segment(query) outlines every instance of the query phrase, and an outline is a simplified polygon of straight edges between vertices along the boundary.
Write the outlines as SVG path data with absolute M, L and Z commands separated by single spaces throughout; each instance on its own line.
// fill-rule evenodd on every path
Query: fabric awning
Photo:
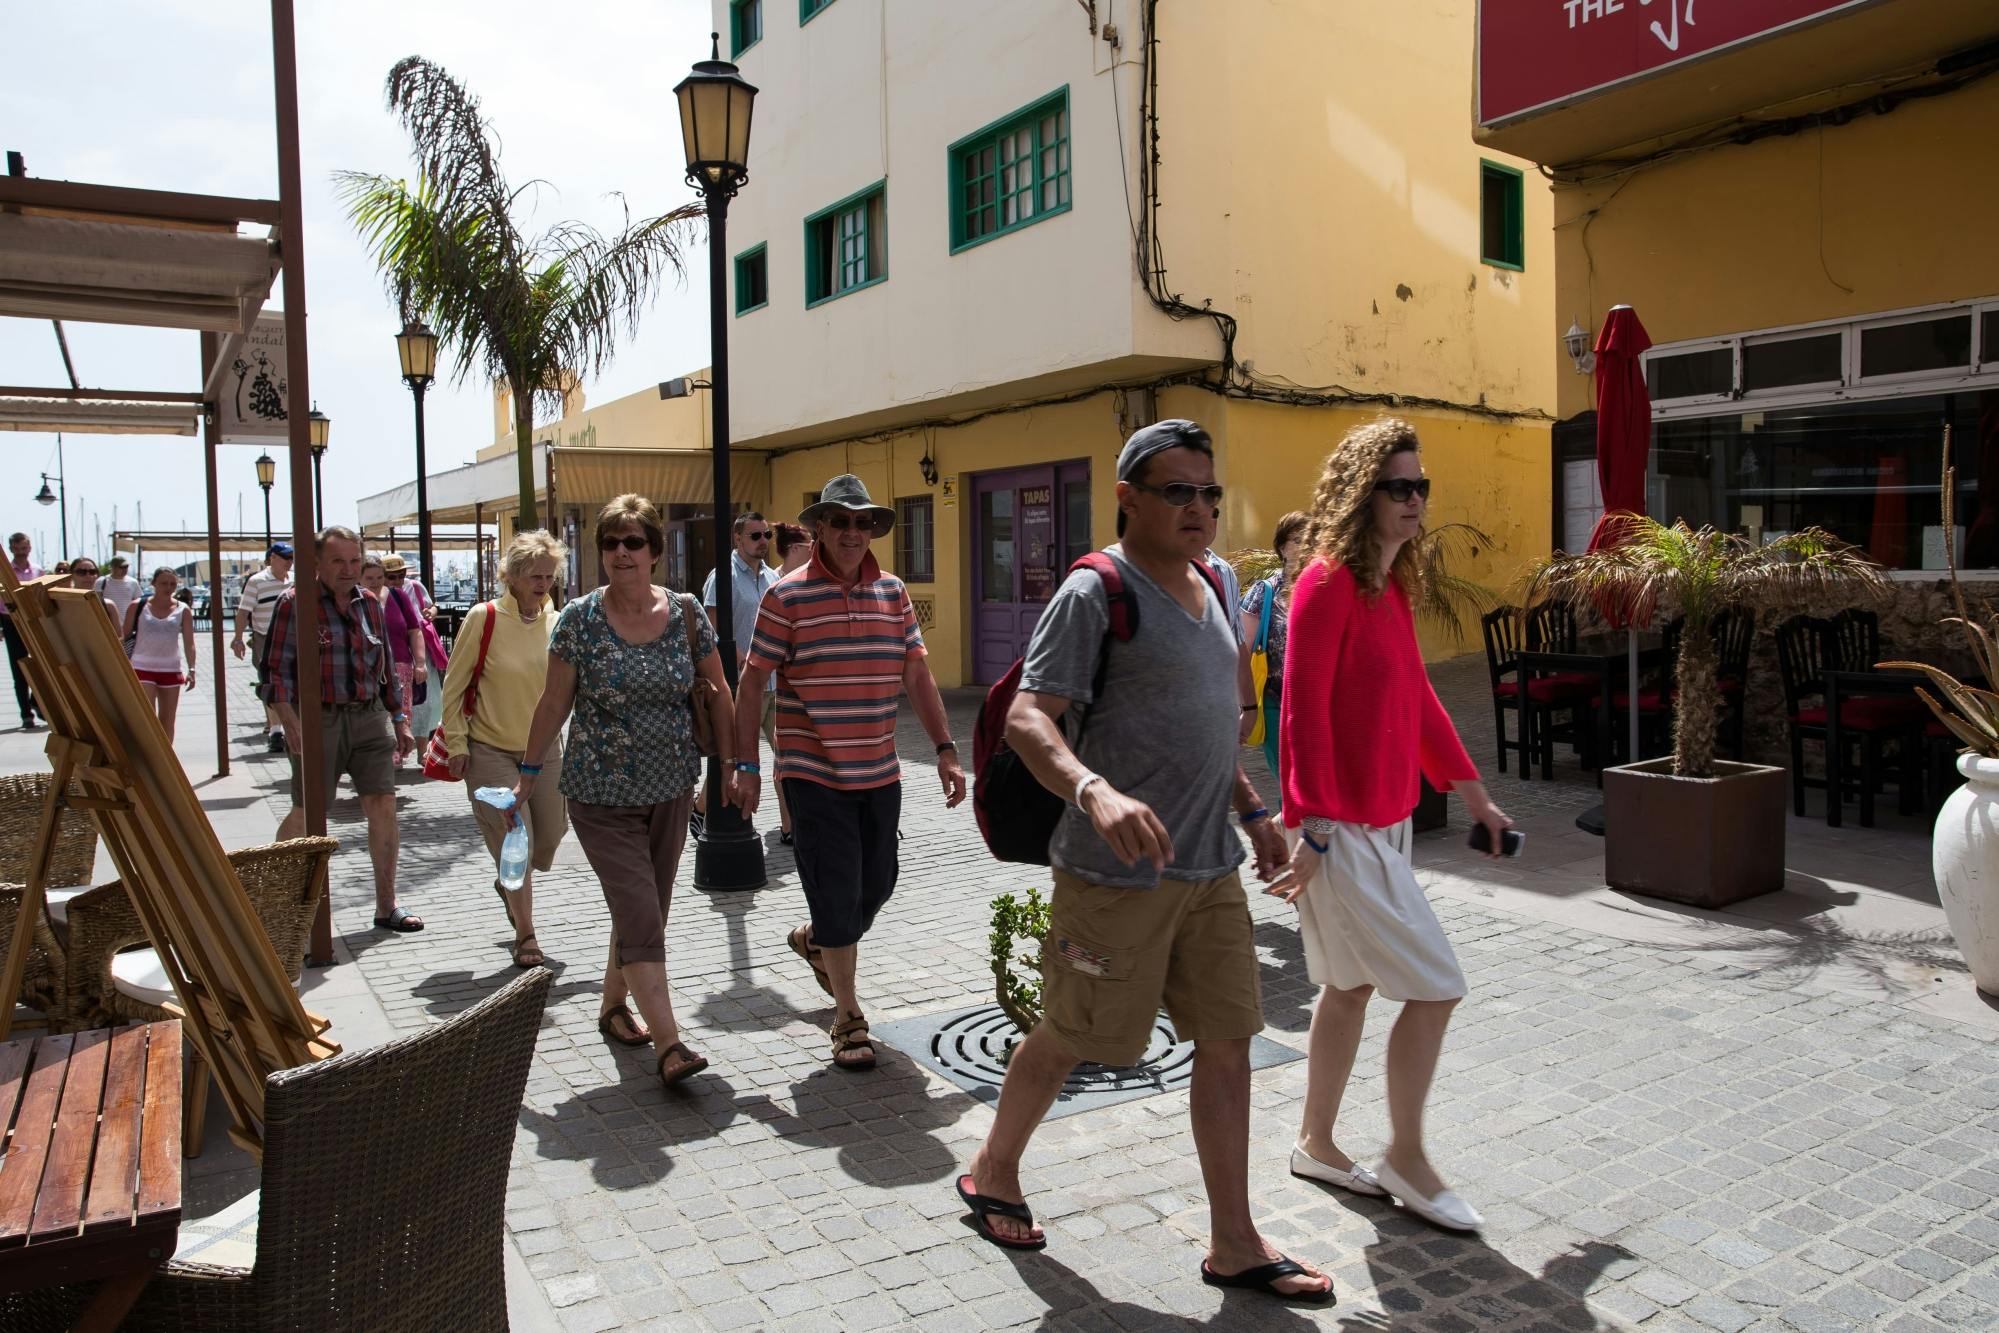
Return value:
M 88 321 L 223 332 L 248 329 L 266 301 L 279 266 L 277 246 L 270 238 L 240 236 L 234 226 L 154 220 L 141 224 L 25 212 L 0 214 L 0 315 Z
M 713 498 L 713 458 L 709 451 L 581 447 L 553 450 L 557 496 L 559 503 L 602 503 L 626 493 L 642 494 L 656 505 L 710 503 Z M 766 455 L 759 451 L 731 450 L 731 499 L 740 503 L 760 503 L 767 487 Z
M 0 431 L 63 432 L 77 434 L 134 434 L 194 436 L 197 425 L 197 410 L 191 403 L 117 401 L 0 396 Z

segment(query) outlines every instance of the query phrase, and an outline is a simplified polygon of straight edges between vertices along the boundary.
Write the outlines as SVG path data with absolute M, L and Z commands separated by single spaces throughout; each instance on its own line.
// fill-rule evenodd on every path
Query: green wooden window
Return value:
M 809 307 L 887 279 L 885 208 L 885 182 L 879 182 L 805 219 L 806 265 L 806 302 Z
M 831 5 L 834 0 L 799 0 L 799 21 L 801 26 L 808 22 L 819 13 Z
M 739 316 L 761 308 L 767 304 L 769 299 L 766 244 L 759 244 L 734 257 L 735 313 Z
M 934 498 L 926 495 L 919 497 L 906 497 L 897 500 L 897 571 L 905 582 L 934 582 L 935 576 Z
M 732 57 L 739 55 L 760 40 L 763 35 L 762 0 L 730 0 L 730 28 Z
M 1480 169 L 1481 234 L 1481 256 L 1484 263 L 1517 271 L 1524 271 L 1524 175 L 1519 169 L 1482 159 Z
M 1071 198 L 1068 92 L 1067 87 L 953 144 L 949 149 L 951 241 L 953 253 L 1069 209 Z

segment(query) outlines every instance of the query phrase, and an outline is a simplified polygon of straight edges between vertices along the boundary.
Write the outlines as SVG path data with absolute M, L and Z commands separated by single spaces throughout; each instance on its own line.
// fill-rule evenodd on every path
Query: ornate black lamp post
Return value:
M 419 535 L 420 572 L 425 592 L 435 598 L 431 520 L 427 502 L 424 397 L 434 379 L 438 338 L 422 320 L 411 319 L 396 337 L 403 379 L 412 391 L 415 403 L 415 433 L 417 512 Z
M 263 492 L 267 551 L 273 542 L 271 514 L 271 493 L 275 480 L 275 462 L 266 452 L 262 452 L 255 461 L 255 468 L 258 484 Z
M 737 649 L 733 639 L 733 570 L 731 560 L 730 446 L 726 219 L 729 201 L 746 181 L 752 110 L 757 90 L 742 79 L 736 66 L 719 58 L 719 34 L 714 34 L 711 59 L 697 63 L 676 88 L 689 183 L 703 193 L 708 221 L 712 387 L 711 397 L 716 568 L 716 631 L 723 670 L 733 691 L 737 682 Z M 709 759 L 707 778 L 708 807 L 696 849 L 694 881 L 696 888 L 715 890 L 755 889 L 766 883 L 762 844 L 740 814 L 723 800 L 724 782 L 718 759 Z
M 315 402 L 312 406 L 308 420 L 309 434 L 314 470 L 315 525 L 319 528 L 324 529 L 323 501 L 322 458 L 329 444 L 330 430 L 330 419 L 321 413 Z

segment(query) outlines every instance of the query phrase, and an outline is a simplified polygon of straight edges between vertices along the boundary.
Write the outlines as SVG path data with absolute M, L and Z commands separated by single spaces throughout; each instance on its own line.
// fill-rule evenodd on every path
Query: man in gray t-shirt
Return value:
M 1024 1201 L 1018 1167 L 1028 1141 L 1079 1060 L 1129 1067 L 1142 1059 L 1163 1003 L 1178 1035 L 1194 1045 L 1195 1144 L 1209 1188 L 1211 1244 L 1201 1275 L 1209 1284 L 1260 1289 L 1295 1301 L 1329 1301 L 1331 1279 L 1280 1254 L 1261 1238 L 1251 1218 L 1246 1180 L 1250 1038 L 1262 1028 L 1258 961 L 1239 866 L 1245 854 L 1227 819 L 1232 804 L 1254 845 L 1258 873 L 1287 888 L 1289 850 L 1239 765 L 1239 712 L 1257 707 L 1239 682 L 1235 608 L 1220 597 L 1203 562 L 1221 500 L 1208 433 L 1178 419 L 1144 427 L 1128 440 L 1117 467 L 1120 545 L 1108 552 L 1138 614 L 1131 639 L 1106 642 L 1111 613 L 1103 579 L 1087 569 L 1068 576 L 1039 620 L 1007 720 L 1007 741 L 1042 784 L 1070 801 L 1049 846 L 1055 882 L 1043 955 L 1043 1019 L 1013 1051 L 991 1131 L 956 1186 L 986 1240 L 1011 1248 L 1039 1248 L 1046 1242 Z M 1078 713 L 1082 728 L 1073 750 L 1058 721 Z

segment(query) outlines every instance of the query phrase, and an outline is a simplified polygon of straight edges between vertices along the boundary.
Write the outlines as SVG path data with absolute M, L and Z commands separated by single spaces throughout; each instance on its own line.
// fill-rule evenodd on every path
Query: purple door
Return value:
M 973 586 L 974 680 L 983 685 L 996 681 L 1024 652 L 1042 611 L 1071 562 L 1091 549 L 1089 467 L 1087 460 L 1068 463 L 976 475 L 972 484 L 974 581 Z

